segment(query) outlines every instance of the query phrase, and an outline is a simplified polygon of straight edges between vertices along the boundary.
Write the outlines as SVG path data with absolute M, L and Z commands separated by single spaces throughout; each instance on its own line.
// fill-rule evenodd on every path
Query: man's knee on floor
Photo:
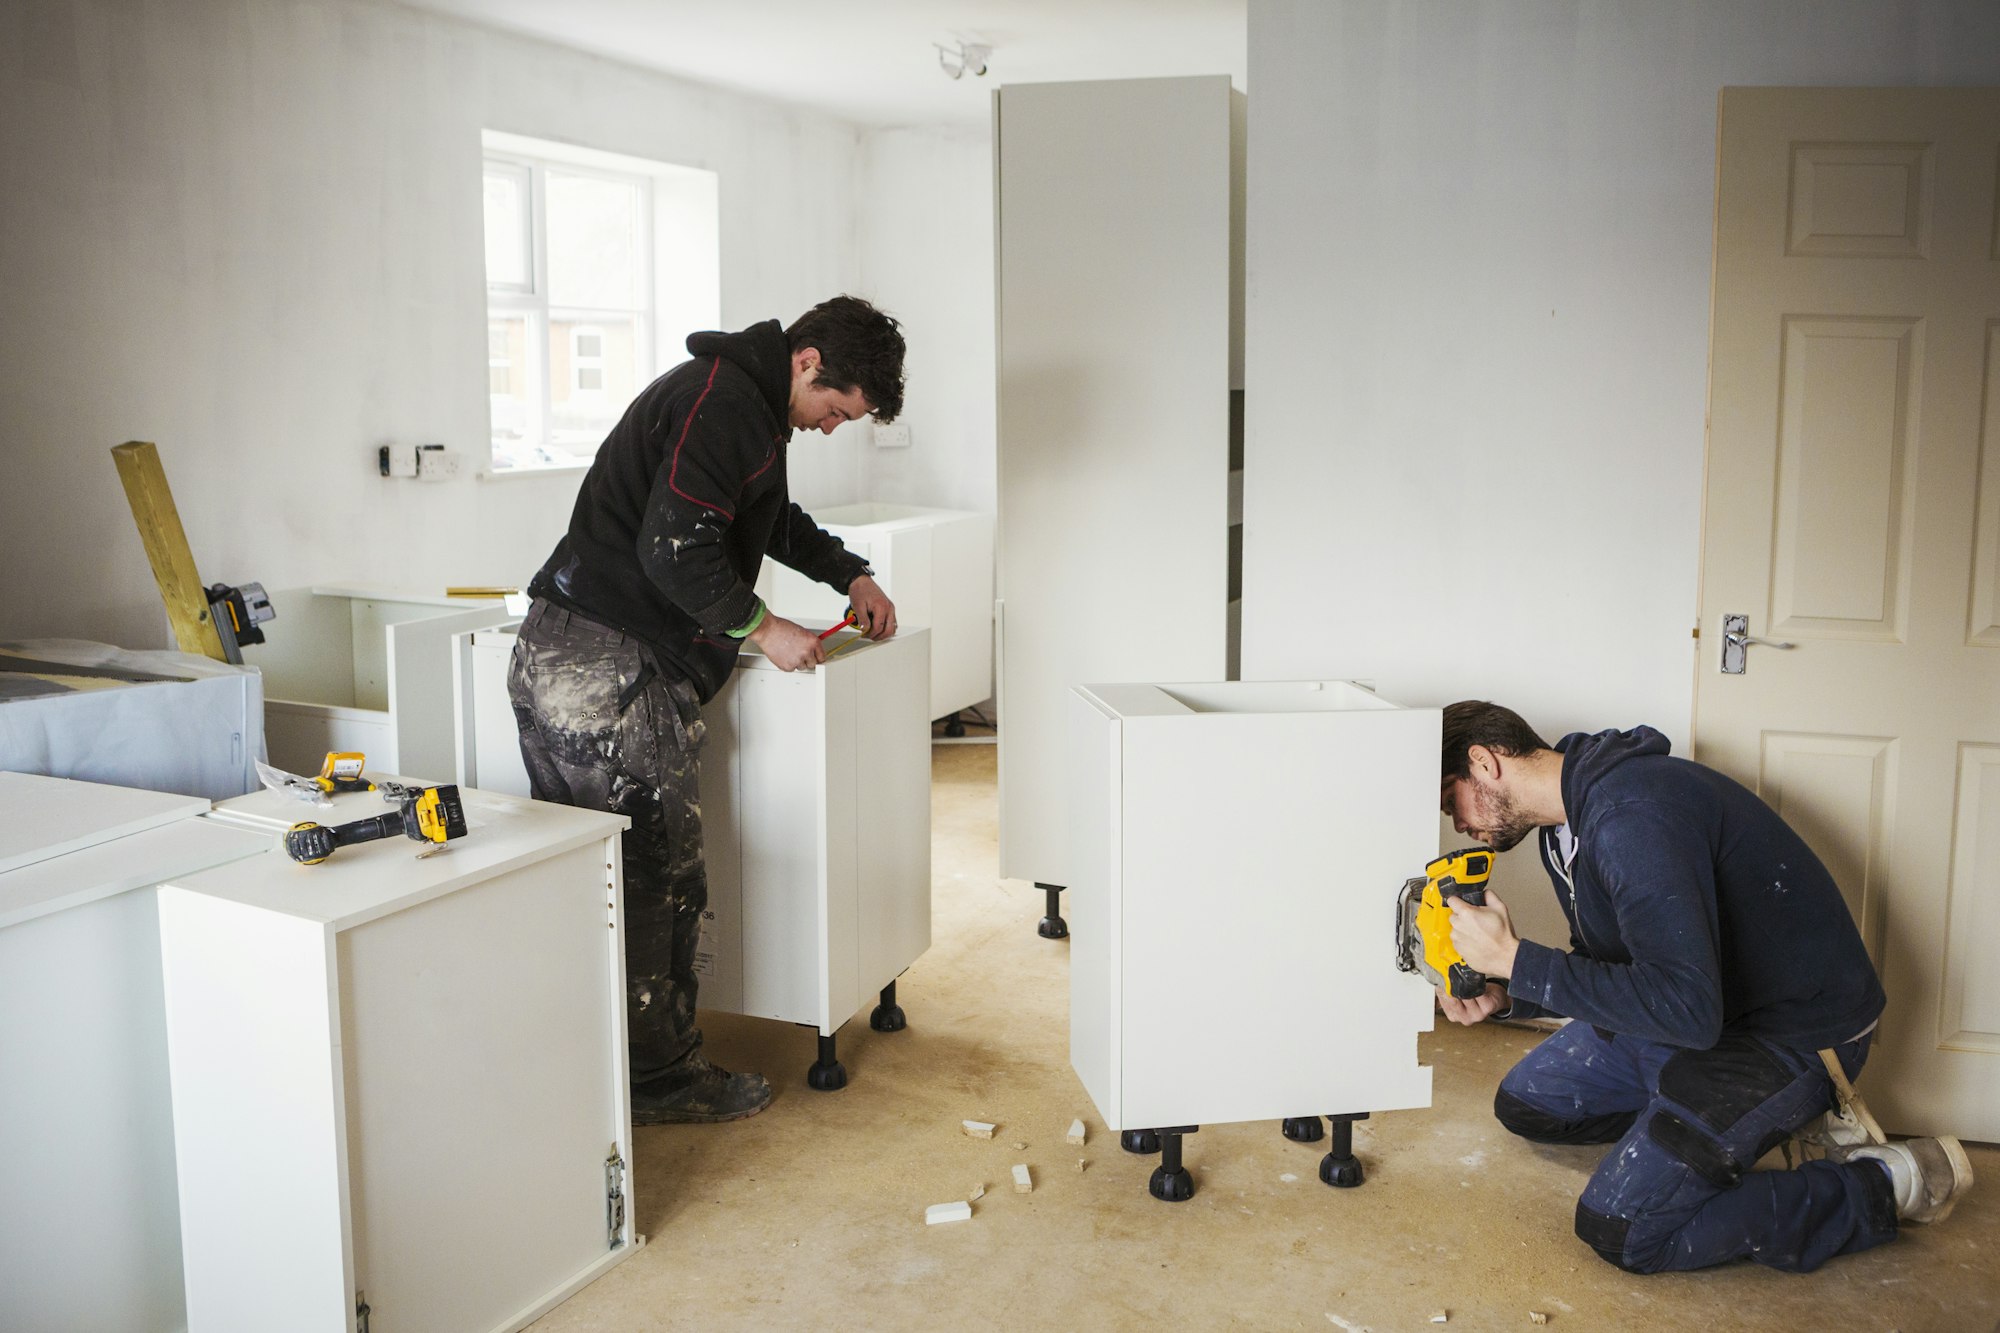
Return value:
M 1495 1095 L 1494 1112 L 1500 1123 L 1512 1133 L 1535 1142 L 1554 1144 L 1590 1144 L 1616 1141 L 1629 1128 L 1635 1117 L 1629 1112 L 1573 1118 L 1561 1117 L 1534 1105 L 1512 1091 L 1503 1083 Z
M 1643 1228 L 1635 1243 L 1633 1219 L 1610 1216 L 1596 1212 L 1578 1201 L 1575 1220 L 1575 1233 L 1603 1259 L 1624 1271 L 1634 1273 L 1654 1273 L 1664 1269 L 1671 1253 L 1671 1235 L 1663 1235 L 1648 1241 Z

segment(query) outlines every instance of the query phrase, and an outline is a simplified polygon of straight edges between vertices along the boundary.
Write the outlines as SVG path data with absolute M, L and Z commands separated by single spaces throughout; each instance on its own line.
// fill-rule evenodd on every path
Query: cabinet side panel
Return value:
M 931 942 L 930 757 L 929 719 L 924 701 L 930 659 L 926 632 L 919 631 L 868 650 L 855 664 L 857 681 L 856 788 L 860 837 L 858 1009 L 927 950 Z
M 1014 85 L 998 95 L 998 476 L 1000 589 L 1007 601 L 1006 692 L 1000 874 L 1067 884 L 1063 762 L 1068 689 L 1084 682 L 1221 679 L 1226 670 L 1228 408 L 1230 316 L 1230 115 L 1228 78 L 1218 77 Z M 1172 411 L 1139 411 L 1134 405 L 1167 403 Z
M 332 1014 L 337 1003 L 330 945 L 323 925 L 182 889 L 162 888 L 158 902 L 188 1325 L 198 1329 L 292 1329 L 307 1333 L 346 1333 L 353 1309 L 340 1066 Z
M 607 1251 L 603 1161 L 623 1135 L 624 1106 L 614 1104 L 622 1062 L 609 996 L 618 988 L 605 944 L 609 917 L 602 844 L 590 844 L 360 926 L 337 937 L 357 1285 L 397 1326 L 415 1329 L 491 1329 L 598 1261 Z
M 1432 1027 L 1432 993 L 1420 978 L 1397 971 L 1392 931 L 1400 884 L 1435 854 L 1439 716 L 1436 711 L 1127 718 L 1125 788 L 1124 1072 L 1127 1116 L 1135 1124 L 1215 1123 L 1429 1105 L 1429 1071 L 1417 1064 L 1417 1034 Z M 1201 1052 L 1201 1077 L 1190 1077 L 1190 1052 Z
M 932 532 L 932 652 L 931 717 L 939 717 L 983 702 L 993 694 L 994 615 L 993 604 L 993 519 L 986 514 L 968 514 L 940 522 Z
M 1126 1128 L 1121 1093 L 1121 860 L 1122 814 L 1121 724 L 1072 694 L 1068 714 L 1067 796 L 1070 841 L 1068 859 L 1075 868 L 1063 906 L 1070 926 L 1070 1057 L 1073 1068 L 1111 1130 Z
M 702 709 L 705 731 L 700 761 L 702 843 L 708 895 L 695 962 L 698 1008 L 735 1013 L 747 1012 L 744 1007 L 743 894 L 741 847 L 745 758 L 739 743 L 739 724 L 745 693 L 736 679 Z
M 741 669 L 730 689 L 736 693 L 740 811 L 743 1014 L 798 1023 L 819 1023 L 823 1012 L 825 943 L 821 923 L 821 847 L 824 834 L 820 793 L 825 778 L 819 686 L 812 676 Z
M 821 745 L 814 768 L 820 775 L 818 797 L 821 844 L 817 915 L 822 952 L 818 964 L 821 986 L 812 1017 L 823 1033 L 831 1033 L 859 1006 L 861 998 L 859 924 L 863 841 L 857 821 L 865 816 L 857 793 L 863 770 L 859 733 L 873 722 L 858 715 L 857 678 L 867 667 L 858 661 L 843 671 L 838 664 L 819 668 L 812 677 L 820 695 L 821 722 L 799 737 L 805 746 Z

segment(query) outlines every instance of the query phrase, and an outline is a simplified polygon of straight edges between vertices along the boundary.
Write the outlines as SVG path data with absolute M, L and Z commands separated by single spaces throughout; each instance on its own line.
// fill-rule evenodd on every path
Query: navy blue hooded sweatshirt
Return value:
M 1845 901 L 1831 876 L 1807 844 L 1752 792 L 1719 772 L 1669 755 L 1669 740 L 1650 727 L 1565 737 L 1561 797 L 1577 847 L 1565 868 L 1556 828 L 1541 829 L 1540 850 L 1572 930 L 1570 953 L 1522 940 L 1509 986 L 1514 1018 L 1546 1013 L 1572 1017 L 1617 1033 L 1685 1048 L 1708 1049 L 1727 1032 L 1807 1051 L 1840 1044 L 1858 1035 L 1879 1017 L 1886 998 Z
M 843 592 L 868 566 L 822 529 L 789 497 L 787 463 L 790 349 L 782 326 L 773 319 L 736 333 L 698 332 L 686 339 L 691 357 L 641 392 L 606 438 L 581 485 L 568 530 L 529 587 L 532 594 L 632 635 L 646 646 L 660 667 L 693 682 L 704 701 L 714 696 L 728 680 L 740 646 L 729 634 L 751 620 L 759 605 L 753 587 L 765 554 Z

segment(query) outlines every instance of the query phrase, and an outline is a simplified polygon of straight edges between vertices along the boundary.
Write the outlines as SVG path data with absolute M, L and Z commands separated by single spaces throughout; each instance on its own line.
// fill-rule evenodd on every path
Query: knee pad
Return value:
M 1512 1133 L 1535 1142 L 1554 1144 L 1588 1144 L 1612 1142 L 1622 1137 L 1636 1119 L 1635 1113 L 1623 1112 L 1572 1119 L 1564 1119 L 1534 1106 L 1509 1091 L 1503 1084 L 1495 1095 L 1494 1112 L 1500 1123 Z
M 1624 1271 L 1639 1274 L 1659 1271 L 1666 1256 L 1665 1247 L 1659 1247 L 1641 1256 L 1628 1253 L 1627 1243 L 1631 1224 L 1630 1220 L 1597 1213 L 1579 1201 L 1576 1211 L 1575 1228 L 1576 1235 L 1607 1262 Z

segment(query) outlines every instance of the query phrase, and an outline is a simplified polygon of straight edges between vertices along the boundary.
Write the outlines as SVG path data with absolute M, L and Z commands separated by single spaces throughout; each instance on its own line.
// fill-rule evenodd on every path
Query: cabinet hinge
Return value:
M 605 1161 L 605 1172 L 607 1211 L 607 1247 L 614 1250 L 621 1247 L 626 1215 L 624 1187 L 625 1162 L 615 1143 Z

